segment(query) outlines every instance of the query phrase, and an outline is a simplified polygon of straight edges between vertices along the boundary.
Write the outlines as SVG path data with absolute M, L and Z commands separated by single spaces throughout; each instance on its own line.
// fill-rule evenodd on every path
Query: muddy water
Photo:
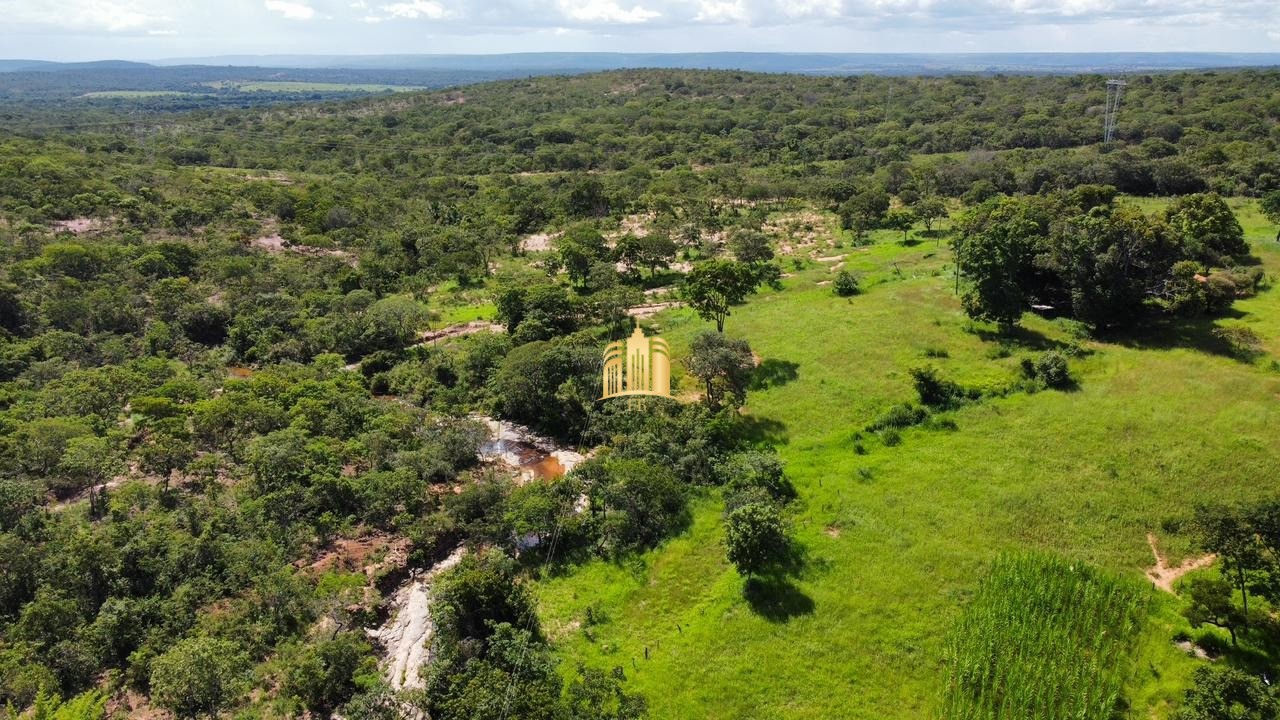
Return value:
M 521 482 L 556 479 L 571 471 L 586 458 L 581 454 L 558 445 L 552 440 L 538 435 L 528 428 L 508 422 L 483 416 L 476 418 L 488 425 L 490 436 L 480 447 L 479 454 L 482 461 L 499 464 L 518 471 Z

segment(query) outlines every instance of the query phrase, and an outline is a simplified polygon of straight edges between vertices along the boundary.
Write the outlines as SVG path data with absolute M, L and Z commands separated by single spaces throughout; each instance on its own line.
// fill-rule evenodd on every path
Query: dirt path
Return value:
M 377 639 L 385 650 L 384 671 L 388 682 L 394 690 L 424 687 L 418 670 L 430 659 L 430 645 L 435 629 L 430 613 L 434 580 L 442 573 L 458 564 L 465 553 L 465 548 L 459 547 L 449 557 L 433 566 L 427 573 L 411 579 L 401 586 L 391 598 L 392 612 L 387 622 L 377 630 L 367 631 L 370 637 Z
M 483 332 L 503 333 L 506 329 L 502 324 L 476 320 L 468 323 L 450 326 L 437 330 L 429 330 L 420 335 L 421 341 L 418 345 L 424 345 L 446 339 Z
M 631 317 L 644 318 L 649 318 L 667 309 L 681 307 L 685 304 L 678 301 L 669 301 L 665 302 L 644 304 L 631 307 L 627 311 L 627 315 Z
M 1210 554 L 1197 558 L 1187 560 L 1177 567 L 1169 567 L 1165 556 L 1159 551 L 1155 534 L 1147 533 L 1147 541 L 1153 553 L 1156 563 L 1155 567 L 1148 570 L 1146 574 L 1159 589 L 1175 594 L 1173 587 L 1174 583 L 1190 572 L 1210 566 L 1216 559 L 1216 555 Z

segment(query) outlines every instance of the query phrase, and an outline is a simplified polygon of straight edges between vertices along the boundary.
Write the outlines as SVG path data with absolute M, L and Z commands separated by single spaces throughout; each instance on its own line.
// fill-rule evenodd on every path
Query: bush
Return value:
M 215 716 L 238 700 L 249 687 L 250 660 L 237 645 L 229 641 L 205 637 L 197 637 L 181 641 L 154 661 L 150 682 L 152 697 L 156 704 L 171 711 L 179 718 L 193 718 L 203 715 Z
M 934 367 L 922 367 L 909 370 L 911 376 L 922 403 L 931 407 L 948 407 L 968 399 L 974 399 L 977 394 L 967 390 L 958 384 L 941 378 Z
M 795 497 L 796 493 L 795 489 L 785 475 L 781 462 L 774 452 L 749 451 L 733 455 L 722 471 L 726 475 L 728 490 L 735 491 L 758 488 L 770 498 L 777 501 L 786 501 Z
M 1262 340 L 1254 330 L 1242 325 L 1233 325 L 1216 328 L 1212 331 L 1213 336 L 1223 343 L 1231 354 L 1244 359 L 1251 359 L 1261 353 L 1263 346 Z
M 728 558 L 742 575 L 757 575 L 765 572 L 778 564 L 786 554 L 788 547 L 788 540 L 779 511 L 772 503 L 751 503 L 738 508 L 729 514 L 726 524 L 726 541 Z
M 882 433 L 882 440 L 885 445 L 889 447 L 894 447 L 901 444 L 901 433 L 895 428 L 889 428 Z
M 891 428 L 906 428 L 923 423 L 929 416 L 928 410 L 920 406 L 908 403 L 904 403 L 892 407 L 866 427 L 867 431 L 874 432 Z
M 843 297 L 848 297 L 856 295 L 860 292 L 859 282 L 856 276 L 847 271 L 843 270 L 838 273 L 833 285 L 833 289 L 836 295 Z
M 1072 382 L 1066 357 L 1058 351 L 1048 351 L 1034 360 L 1027 358 L 1022 359 L 1022 370 L 1027 377 L 1039 381 L 1046 387 L 1060 389 L 1069 386 Z

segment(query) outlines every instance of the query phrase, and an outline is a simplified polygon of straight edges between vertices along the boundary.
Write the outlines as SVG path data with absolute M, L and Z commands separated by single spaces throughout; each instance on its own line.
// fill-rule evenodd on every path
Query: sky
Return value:
M 216 3 L 187 0 L 0 0 L 0 58 L 64 60 L 125 59 L 143 60 L 233 54 L 305 54 L 494 53 L 556 51 L 683 52 L 735 51 L 848 52 L 1037 52 L 1178 51 L 1280 52 L 1280 0 L 222 0 Z

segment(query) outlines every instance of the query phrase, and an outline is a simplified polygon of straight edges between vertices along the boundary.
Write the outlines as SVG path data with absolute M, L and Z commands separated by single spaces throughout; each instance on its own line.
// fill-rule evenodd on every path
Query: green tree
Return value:
M 606 258 L 609 254 L 603 237 L 592 225 L 580 224 L 570 228 L 555 242 L 556 256 L 559 264 L 565 271 L 571 282 L 580 287 L 585 286 L 595 263 Z
M 1184 611 L 1184 615 L 1193 626 L 1198 627 L 1204 624 L 1210 624 L 1227 630 L 1230 634 L 1233 646 L 1237 644 L 1237 631 L 1246 624 L 1245 612 L 1234 604 L 1232 586 L 1228 581 L 1218 578 L 1197 577 L 1189 581 L 1187 588 L 1187 594 L 1190 604 Z
M 1239 669 L 1227 666 L 1223 667 L 1201 666 L 1195 670 L 1193 687 L 1187 691 L 1182 705 L 1174 715 L 1174 720 L 1276 720 L 1280 715 L 1280 706 L 1273 691 L 1258 678 Z
M 726 518 L 726 542 L 728 559 L 743 576 L 764 575 L 784 560 L 789 548 L 789 540 L 779 511 L 772 502 L 752 502 L 732 510 Z
M 1274 225 L 1280 225 L 1280 190 L 1274 190 L 1263 197 L 1260 202 L 1260 209 L 1263 215 Z M 1280 240 L 1280 233 L 1277 233 L 1277 240 Z
M 98 512 L 96 487 L 109 480 L 122 471 L 124 466 L 119 452 L 108 439 L 91 436 L 80 436 L 69 440 L 59 464 L 60 474 L 67 485 L 58 484 L 58 489 L 74 491 L 89 487 L 90 514 L 94 515 Z
M 879 227 L 890 207 L 891 201 L 890 195 L 881 188 L 873 187 L 857 193 L 839 206 L 838 211 L 843 229 L 853 230 L 860 240 L 867 231 Z
M 896 209 L 888 212 L 883 220 L 883 224 L 886 228 L 899 231 L 903 233 L 902 243 L 906 243 L 909 239 L 909 232 L 917 220 L 915 213 L 909 209 Z
M 1030 303 L 1028 283 L 1037 249 L 1047 230 L 1048 218 L 1040 206 L 1024 200 L 1012 198 L 998 198 L 986 202 L 965 214 L 961 221 L 961 235 L 954 243 L 958 272 L 970 282 L 962 297 L 962 303 L 967 314 L 976 319 L 995 322 L 1005 328 L 1015 326 Z
M 715 321 L 718 332 L 723 332 L 725 319 L 731 314 L 731 308 L 745 301 L 746 297 L 757 291 L 761 281 L 760 275 L 749 263 L 713 260 L 697 263 L 684 279 L 681 291 L 682 295 L 704 320 Z
M 250 659 L 231 641 L 206 637 L 194 637 L 182 640 L 154 660 L 150 682 L 152 700 L 158 705 L 172 712 L 179 718 L 217 717 L 238 701 L 249 688 Z
M 1180 236 L 1192 254 L 1209 263 L 1219 263 L 1226 257 L 1237 259 L 1247 256 L 1250 249 L 1244 239 L 1243 230 L 1227 203 L 1215 193 L 1187 195 L 1178 199 L 1166 209 L 1165 216 L 1167 221 Z
M 767 236 L 758 230 L 740 227 L 731 232 L 729 240 L 729 246 L 733 253 L 736 260 L 751 264 L 767 263 L 774 258 L 774 253 Z
M 1241 593 L 1243 605 L 1242 623 L 1248 624 L 1249 588 L 1253 580 L 1265 565 L 1258 534 L 1253 525 L 1249 510 L 1245 507 L 1216 504 L 1198 506 L 1195 510 L 1192 523 L 1203 548 L 1221 557 L 1223 573 Z
M 366 682 L 377 677 L 378 670 L 372 648 L 366 640 L 356 633 L 348 632 L 306 647 L 289 665 L 283 690 L 300 699 L 306 708 L 314 713 L 332 710 L 351 698 L 362 680 Z
M 592 510 L 597 516 L 601 546 L 605 553 L 616 556 L 627 552 L 652 547 L 688 522 L 687 499 L 670 470 L 641 460 L 612 460 L 603 465 L 603 480 L 592 484 L 588 492 Z
M 744 340 L 730 339 L 720 332 L 705 331 L 696 336 L 690 345 L 690 354 L 683 360 L 691 375 L 704 384 L 706 402 L 713 408 L 718 408 L 726 401 L 738 407 L 745 401 L 746 392 L 754 373 L 755 363 L 749 344 Z
M 571 681 L 567 689 L 568 703 L 568 720 L 641 720 L 648 716 L 647 703 L 643 697 L 626 693 L 623 688 L 626 678 L 622 667 L 615 667 L 608 673 L 579 664 L 576 678 Z
M 939 197 L 932 195 L 922 197 L 911 205 L 911 209 L 919 220 L 923 223 L 927 231 L 931 233 L 935 222 L 947 216 L 947 208 L 945 202 Z

